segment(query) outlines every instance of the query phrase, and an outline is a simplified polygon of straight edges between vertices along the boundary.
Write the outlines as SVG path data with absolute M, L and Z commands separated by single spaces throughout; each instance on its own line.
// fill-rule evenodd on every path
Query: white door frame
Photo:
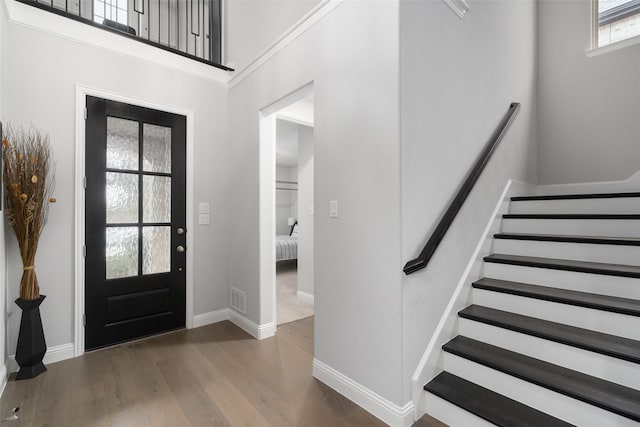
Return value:
M 84 256 L 85 234 L 85 181 L 85 119 L 86 99 L 87 95 L 109 100 L 186 116 L 186 181 L 187 185 L 186 204 L 186 229 L 192 231 L 187 233 L 187 248 L 193 248 L 193 216 L 194 182 L 193 170 L 194 162 L 194 112 L 154 102 L 103 90 L 80 85 L 76 85 L 75 157 L 75 174 L 74 178 L 75 190 L 75 242 L 74 246 L 75 274 L 74 357 L 81 356 L 85 351 L 85 331 L 84 324 L 85 302 L 85 260 Z M 194 295 L 193 268 L 193 257 L 190 250 L 186 251 L 186 325 L 188 329 L 193 327 Z
M 276 167 L 275 163 L 276 155 L 276 113 L 286 107 L 305 98 L 314 92 L 314 85 L 312 81 L 282 97 L 278 100 L 259 110 L 259 127 L 260 131 L 259 152 L 259 172 L 260 186 L 259 209 L 259 244 L 260 254 L 259 258 L 260 272 L 259 276 L 260 282 L 260 324 L 273 324 L 273 333 L 264 337 L 275 334 L 277 327 L 275 268 L 275 177 Z

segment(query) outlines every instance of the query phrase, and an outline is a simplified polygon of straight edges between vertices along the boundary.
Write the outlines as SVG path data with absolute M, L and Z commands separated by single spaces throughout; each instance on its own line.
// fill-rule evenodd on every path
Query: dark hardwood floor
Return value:
M 2 426 L 20 427 L 33 426 L 172 426 L 384 426 L 381 421 L 312 377 L 313 339 L 313 317 L 278 326 L 277 337 L 257 341 L 228 321 L 190 330 L 185 330 L 88 353 L 83 356 L 49 365 L 47 372 L 32 380 L 16 381 L 10 379 L 0 401 L 0 419 L 8 417 L 15 406 L 20 406 L 17 420 L 0 422 Z M 415 425 L 420 427 L 443 426 L 433 419 L 423 418 Z

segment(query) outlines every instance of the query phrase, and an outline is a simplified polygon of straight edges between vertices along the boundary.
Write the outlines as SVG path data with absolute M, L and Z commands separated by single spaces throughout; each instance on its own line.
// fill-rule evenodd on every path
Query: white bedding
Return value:
M 276 235 L 276 261 L 286 260 L 297 259 L 297 238 L 287 235 Z

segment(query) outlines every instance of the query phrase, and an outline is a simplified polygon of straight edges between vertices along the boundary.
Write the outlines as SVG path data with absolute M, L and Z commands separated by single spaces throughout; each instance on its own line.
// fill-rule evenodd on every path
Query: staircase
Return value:
M 640 424 L 640 193 L 590 194 L 518 197 L 511 198 L 510 212 L 502 218 L 502 232 L 494 235 L 493 254 L 484 258 L 484 277 L 472 284 L 473 304 L 458 312 L 458 335 L 442 347 L 444 370 L 424 386 L 426 410 L 431 415 L 455 427 L 492 425 L 507 426 L 627 426 Z

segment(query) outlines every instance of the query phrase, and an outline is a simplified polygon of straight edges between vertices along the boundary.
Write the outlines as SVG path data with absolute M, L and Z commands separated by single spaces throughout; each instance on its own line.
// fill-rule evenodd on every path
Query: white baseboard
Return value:
M 69 343 L 51 347 L 48 347 L 47 351 L 43 359 L 43 363 L 46 365 L 75 357 L 74 350 L 74 343 Z M 7 368 L 9 372 L 15 372 L 19 370 L 19 366 L 15 360 L 15 354 L 9 356 L 9 360 Z
M 226 309 L 222 309 L 206 313 L 195 315 L 193 318 L 193 322 L 192 326 L 195 328 L 227 320 L 229 319 L 229 308 L 224 308 Z
M 300 291 L 297 291 L 297 298 L 302 302 L 309 305 L 313 306 L 314 304 L 314 296 L 315 295 Z
M 393 427 L 407 427 L 414 423 L 414 403 L 411 401 L 401 407 L 393 403 L 381 396 L 320 361 L 314 358 L 313 363 L 313 377 L 324 383 L 366 410 L 386 423 Z
M 259 340 L 271 337 L 275 335 L 276 326 L 274 322 L 267 323 L 262 325 L 257 324 L 240 313 L 230 308 L 229 313 L 229 320 L 236 325 L 255 338 Z

